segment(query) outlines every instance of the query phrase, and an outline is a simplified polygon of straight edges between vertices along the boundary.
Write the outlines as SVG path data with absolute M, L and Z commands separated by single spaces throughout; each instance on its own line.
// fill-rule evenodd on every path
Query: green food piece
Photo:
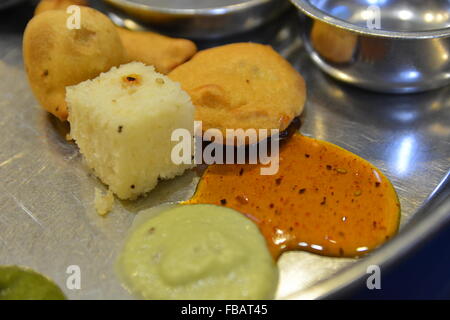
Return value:
M 145 299 L 272 299 L 277 286 L 278 270 L 267 248 L 265 240 L 256 225 L 240 213 L 228 208 L 202 204 L 200 205 L 183 205 L 151 209 L 139 214 L 140 218 L 127 240 L 118 261 L 118 271 L 126 286 L 134 293 Z M 148 219 L 148 215 L 157 215 L 158 216 Z
M 66 299 L 60 288 L 50 280 L 38 273 L 29 269 L 16 266 L 0 266 L 0 300 L 64 300 Z

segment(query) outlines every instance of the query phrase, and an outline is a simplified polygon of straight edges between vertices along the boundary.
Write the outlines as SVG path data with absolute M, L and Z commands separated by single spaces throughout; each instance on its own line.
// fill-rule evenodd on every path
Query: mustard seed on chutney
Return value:
M 373 165 L 352 153 L 330 143 L 296 134 L 280 148 L 280 165 L 278 173 L 274 175 L 260 175 L 259 165 L 244 164 L 220 165 L 209 166 L 204 173 L 193 198 L 185 203 L 193 204 L 204 203 L 221 205 L 232 208 L 244 214 L 256 223 L 265 237 L 273 257 L 278 258 L 283 252 L 291 250 L 303 250 L 329 256 L 353 257 L 361 255 L 375 248 L 393 236 L 398 230 L 400 215 L 400 204 L 396 193 L 390 181 Z

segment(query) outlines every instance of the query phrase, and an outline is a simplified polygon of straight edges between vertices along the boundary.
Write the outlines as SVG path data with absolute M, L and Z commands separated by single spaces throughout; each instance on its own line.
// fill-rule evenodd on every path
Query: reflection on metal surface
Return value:
M 397 149 L 397 154 L 395 155 L 396 169 L 399 175 L 403 175 L 403 174 L 408 172 L 409 166 L 411 165 L 414 145 L 414 137 L 412 136 L 407 136 L 403 138 L 402 138 Z
M 281 271 L 280 276 L 280 281 L 277 293 L 277 298 L 283 298 L 291 294 L 298 292 L 300 288 L 302 289 L 311 287 L 316 283 L 327 278 L 341 269 L 351 265 L 355 262 L 355 260 L 346 258 L 325 258 L 315 254 L 306 252 L 292 252 L 285 252 L 278 261 L 278 265 Z
M 442 29 L 450 27 L 450 4 L 448 1 L 434 0 L 422 1 L 400 0 L 375 0 L 344 1 L 338 0 L 306 0 L 310 5 L 315 7 L 327 14 L 355 25 L 363 28 L 367 27 L 367 20 L 373 18 L 374 11 L 370 10 L 375 6 L 378 8 L 381 14 L 383 22 L 381 29 L 384 30 L 398 32 L 398 31 L 409 32 L 428 31 Z
M 318 1 L 314 0 L 291 0 L 302 12 L 305 25 L 303 31 L 306 47 L 314 62 L 327 73 L 340 80 L 364 88 L 382 92 L 405 93 L 424 91 L 441 87 L 450 84 L 450 65 L 448 58 L 450 51 L 450 20 L 449 16 L 450 2 L 436 0 L 424 2 L 397 1 L 377 2 L 370 1 L 346 2 L 335 0 Z M 379 12 L 380 26 L 372 27 L 370 23 L 375 13 L 369 10 L 374 3 Z M 431 16 L 429 10 L 434 10 Z
M 175 36 L 199 39 L 211 39 L 238 34 L 255 28 L 276 17 L 289 6 L 289 0 L 213 0 L 202 1 L 186 0 L 181 1 L 167 0 L 162 1 L 156 0 L 102 0 L 111 5 L 110 9 L 116 8 L 115 13 L 116 18 L 120 16 L 126 20 L 128 15 L 140 21 L 140 23 L 128 26 L 132 30 L 147 28 L 157 28 Z
M 138 211 L 161 203 L 187 199 L 193 194 L 198 178 L 192 171 L 177 179 L 163 182 L 147 197 L 134 202 L 117 201 L 114 209 L 107 218 L 98 217 L 94 208 L 94 187 L 105 187 L 87 171 L 75 146 L 65 140 L 66 127 L 40 109 L 28 86 L 22 64 L 20 27 L 10 27 L 21 22 L 19 13 L 0 17 L 0 75 L 8 75 L 8 81 L 0 81 L 0 263 L 26 265 L 53 278 L 71 299 L 110 299 L 130 297 L 117 281 L 114 271 L 115 256 L 132 221 Z M 450 154 L 450 87 L 431 92 L 404 96 L 375 94 L 344 85 L 328 77 L 314 66 L 305 52 L 298 34 L 300 26 L 295 13 L 284 17 L 260 32 L 247 34 L 238 40 L 249 39 L 271 44 L 288 59 L 304 76 L 308 85 L 308 101 L 303 118 L 302 133 L 337 144 L 361 156 L 380 168 L 391 180 L 399 195 L 402 206 L 402 230 L 399 235 L 380 249 L 361 259 L 330 258 L 303 252 L 284 253 L 279 262 L 280 280 L 277 297 L 316 298 L 342 287 L 365 272 L 365 264 L 394 259 L 404 252 L 407 244 L 417 241 L 437 224 L 445 212 L 429 209 L 424 213 L 416 213 L 419 207 L 433 190 L 449 170 Z M 82 290 L 66 290 L 66 267 L 74 264 L 79 265 L 82 273 Z M 405 232 L 418 221 L 420 228 L 411 235 Z M 206 46 L 220 44 L 215 42 L 200 44 Z M 328 281 L 323 285 L 317 285 L 321 281 Z

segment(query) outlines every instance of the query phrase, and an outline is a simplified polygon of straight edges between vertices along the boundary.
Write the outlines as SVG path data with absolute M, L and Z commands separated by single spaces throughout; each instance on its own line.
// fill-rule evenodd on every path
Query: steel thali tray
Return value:
M 23 68 L 21 53 L 22 32 L 31 11 L 25 4 L 11 12 L 0 13 L 0 264 L 15 264 L 28 266 L 54 279 L 70 299 L 127 299 L 132 298 L 117 280 L 114 270 L 116 254 L 137 211 L 162 203 L 188 199 L 192 194 L 199 178 L 192 172 L 173 180 L 163 182 L 147 197 L 134 202 L 116 202 L 114 209 L 105 219 L 97 215 L 94 208 L 94 187 L 105 187 L 85 170 L 76 146 L 64 140 L 68 128 L 42 110 L 38 105 L 29 88 Z M 256 41 L 270 44 L 293 64 L 305 78 L 308 86 L 308 99 L 300 131 L 305 134 L 337 144 L 365 158 L 381 169 L 393 183 L 399 195 L 402 208 L 401 230 L 395 238 L 379 249 L 360 259 L 328 258 L 304 252 L 289 252 L 279 260 L 280 280 L 277 298 L 324 298 L 361 280 L 365 281 L 367 266 L 375 264 L 383 268 L 403 257 L 433 232 L 450 220 L 449 182 L 448 174 L 450 159 L 450 87 L 415 95 L 382 95 L 349 87 L 332 80 L 316 68 L 306 55 L 299 34 L 300 22 L 295 12 L 288 12 L 279 19 L 255 31 L 223 42 L 244 41 Z M 81 272 L 81 290 L 70 290 L 66 285 L 70 265 L 79 265 Z M 219 44 L 207 42 L 198 44 L 203 47 Z

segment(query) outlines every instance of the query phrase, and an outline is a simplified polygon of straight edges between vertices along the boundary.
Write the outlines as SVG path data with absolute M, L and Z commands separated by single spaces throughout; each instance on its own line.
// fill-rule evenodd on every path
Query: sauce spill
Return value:
M 361 255 L 375 248 L 393 236 L 398 229 L 400 214 L 400 206 L 396 192 L 390 182 L 380 171 L 367 161 L 343 149 L 332 144 L 296 134 L 280 148 L 280 166 L 277 175 L 260 175 L 260 165 L 211 165 L 205 172 L 192 199 L 185 203 L 191 204 L 206 203 L 227 206 L 243 213 L 257 224 L 265 237 L 273 257 L 278 258 L 284 251 L 295 250 L 302 250 L 329 256 L 339 256 L 352 257 Z

